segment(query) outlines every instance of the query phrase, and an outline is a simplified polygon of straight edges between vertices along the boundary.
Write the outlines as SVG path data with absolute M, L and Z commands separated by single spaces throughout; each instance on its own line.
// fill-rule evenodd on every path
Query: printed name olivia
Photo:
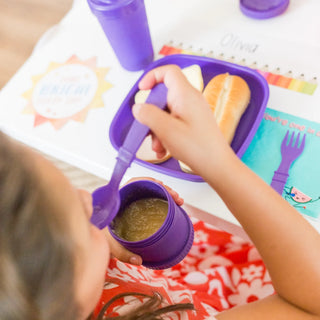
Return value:
M 252 53 L 256 52 L 259 47 L 260 46 L 256 43 L 248 42 L 243 40 L 239 37 L 236 35 L 232 33 L 227 33 L 221 38 L 220 43 L 223 47 L 228 47 L 243 52 Z

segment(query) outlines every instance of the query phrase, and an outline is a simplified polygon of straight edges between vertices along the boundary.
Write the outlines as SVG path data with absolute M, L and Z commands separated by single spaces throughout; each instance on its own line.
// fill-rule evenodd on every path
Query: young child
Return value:
M 125 262 L 141 265 L 141 258 L 125 250 L 103 231 L 96 229 L 89 221 L 92 212 L 91 197 L 87 192 L 75 190 L 64 176 L 49 162 L 33 152 L 11 141 L 1 134 L 0 139 L 0 304 L 0 319 L 53 319 L 85 319 L 91 314 L 101 295 L 110 254 Z M 228 310 L 206 318 L 219 320 L 230 319 L 320 319 L 320 236 L 302 216 L 239 160 L 224 139 L 207 104 L 201 94 L 191 87 L 179 68 L 175 66 L 164 66 L 149 72 L 140 83 L 140 89 L 149 89 L 159 82 L 164 82 L 168 89 L 168 104 L 170 114 L 150 105 L 136 105 L 133 110 L 135 118 L 150 127 L 156 137 L 153 148 L 161 155 L 167 149 L 175 158 L 180 159 L 205 179 L 210 186 L 214 188 L 249 235 L 265 262 L 277 293 L 261 300 Z M 146 312 L 140 310 L 120 319 L 159 319 L 163 311 L 154 310 L 154 300 L 159 300 L 156 293 L 154 299 L 147 300 Z M 193 306 L 187 303 L 182 305 L 169 306 L 168 309 L 189 309 Z M 195 312 L 193 319 L 202 319 Z M 231 190 L 242 190 L 235 193 Z

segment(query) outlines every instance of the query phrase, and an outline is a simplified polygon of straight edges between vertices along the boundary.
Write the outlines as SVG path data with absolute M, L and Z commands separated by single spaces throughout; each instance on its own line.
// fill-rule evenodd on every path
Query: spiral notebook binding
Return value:
M 271 69 L 269 65 L 267 64 L 260 66 L 256 60 L 252 62 L 245 58 L 238 58 L 233 55 L 228 57 L 224 52 L 216 52 L 212 50 L 207 52 L 202 48 L 194 48 L 192 45 L 186 48 L 183 43 L 175 44 L 174 41 L 169 41 L 168 44 L 162 47 L 159 53 L 164 56 L 178 53 L 196 55 L 204 56 L 245 66 L 255 70 L 261 74 L 267 80 L 268 84 L 284 88 L 290 90 L 310 95 L 313 95 L 318 85 L 318 80 L 316 76 L 312 77 L 311 79 L 307 79 L 303 73 L 299 75 L 294 75 L 294 71 L 290 70 L 283 71 L 279 66 Z

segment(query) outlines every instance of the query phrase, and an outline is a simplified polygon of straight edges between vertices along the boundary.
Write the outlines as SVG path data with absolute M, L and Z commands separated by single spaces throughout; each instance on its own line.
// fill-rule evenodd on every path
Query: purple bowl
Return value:
M 111 124 L 109 132 L 110 141 L 115 149 L 119 150 L 134 119 L 131 110 L 134 103 L 134 96 L 139 89 L 138 84 L 140 80 L 148 71 L 159 66 L 170 64 L 175 64 L 182 68 L 195 64 L 197 64 L 201 67 L 204 84 L 205 85 L 216 75 L 227 72 L 233 75 L 241 76 L 247 83 L 251 91 L 251 97 L 250 102 L 238 125 L 234 138 L 231 144 L 232 148 L 240 159 L 251 142 L 262 120 L 266 107 L 269 95 L 269 88 L 266 80 L 256 71 L 246 67 L 210 58 L 190 55 L 177 54 L 167 56 L 156 61 L 149 65 L 143 74 L 134 85 L 121 105 Z M 175 177 L 196 182 L 204 182 L 200 176 L 183 172 L 180 168 L 178 161 L 173 158 L 159 164 L 153 164 L 136 158 L 134 161 L 139 164 L 155 171 Z
M 194 238 L 194 232 L 193 225 L 188 215 L 181 207 L 176 204 L 171 196 L 163 186 L 155 182 L 148 180 L 140 180 L 128 184 L 120 189 L 120 193 L 121 205 L 119 211 L 120 212 L 134 201 L 149 198 L 158 198 L 168 201 L 168 211 L 167 216 L 161 227 L 154 234 L 147 238 L 139 241 L 128 241 L 116 235 L 113 230 L 113 223 L 110 224 L 109 229 L 111 235 L 121 244 L 130 251 L 140 255 L 143 260 L 143 265 L 152 269 L 164 269 L 169 268 L 177 264 L 187 255 L 191 248 Z

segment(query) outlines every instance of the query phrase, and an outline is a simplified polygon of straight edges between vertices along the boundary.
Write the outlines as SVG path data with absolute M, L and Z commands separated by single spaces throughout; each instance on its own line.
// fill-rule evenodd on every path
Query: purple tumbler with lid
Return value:
M 142 240 L 136 241 L 128 241 L 115 234 L 114 229 L 114 221 L 110 224 L 109 229 L 112 236 L 121 244 L 130 251 L 140 255 L 143 260 L 143 265 L 152 269 L 163 269 L 171 267 L 180 262 L 188 253 L 192 245 L 194 237 L 194 231 L 192 223 L 188 215 L 181 207 L 176 204 L 170 194 L 161 184 L 148 180 L 140 180 L 128 184 L 120 189 L 121 206 L 118 215 L 122 210 L 133 202 L 141 199 L 156 198 L 164 200 L 168 202 L 168 212 L 164 221 L 160 228 L 150 236 Z
M 154 59 L 154 55 L 147 17 L 144 2 L 144 0 L 87 0 L 90 8 L 93 13 L 97 18 L 115 53 L 122 67 L 130 71 L 136 71 L 145 69 Z

